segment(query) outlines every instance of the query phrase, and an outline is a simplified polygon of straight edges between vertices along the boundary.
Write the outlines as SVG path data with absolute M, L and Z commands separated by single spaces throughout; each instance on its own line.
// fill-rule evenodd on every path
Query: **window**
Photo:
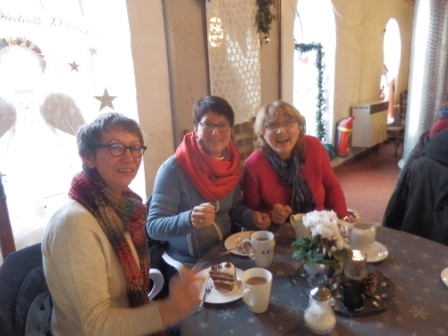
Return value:
M 98 114 L 114 110 L 125 114 L 134 119 L 138 119 L 128 21 L 125 2 L 117 0 L 106 1 L 100 0 L 23 1 L 5 0 L 0 8 L 0 171 L 4 175 L 3 179 L 17 248 L 40 241 L 43 228 L 52 214 L 66 197 L 72 176 L 82 168 L 77 152 L 75 135 L 79 126 L 94 119 Z M 131 187 L 145 199 L 145 192 L 143 166 Z
M 296 44 L 301 44 L 311 46 L 310 51 L 306 52 L 302 52 L 296 49 L 294 56 L 294 90 L 293 103 L 305 117 L 307 124 L 306 126 L 307 134 L 319 136 L 319 123 L 323 123 L 324 128 L 328 130 L 325 135 L 325 142 L 329 142 L 332 137 L 331 131 L 332 119 L 332 110 L 334 74 L 334 59 L 336 40 L 334 16 L 331 1 L 327 0 L 323 1 L 303 0 L 298 2 L 294 27 L 294 37 Z M 324 55 L 321 65 L 326 69 L 322 75 L 322 86 L 323 92 L 319 92 L 319 73 L 322 69 L 319 66 L 319 54 L 316 48 L 311 47 L 319 44 Z M 325 106 L 328 111 L 322 116 L 322 120 L 318 122 L 316 117 L 320 103 L 319 94 L 322 94 Z

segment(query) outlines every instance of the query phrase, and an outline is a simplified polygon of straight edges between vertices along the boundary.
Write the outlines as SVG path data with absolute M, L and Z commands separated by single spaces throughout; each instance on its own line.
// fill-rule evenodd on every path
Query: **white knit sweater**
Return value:
M 66 204 L 53 215 L 44 233 L 42 245 L 44 272 L 53 301 L 52 326 L 52 335 L 87 335 L 92 336 L 111 335 L 116 336 L 147 335 L 164 329 L 157 303 L 153 302 L 147 305 L 136 308 L 129 308 L 125 280 L 121 266 L 111 245 L 95 218 L 81 204 L 69 198 Z M 128 235 L 126 237 L 136 258 L 136 251 Z

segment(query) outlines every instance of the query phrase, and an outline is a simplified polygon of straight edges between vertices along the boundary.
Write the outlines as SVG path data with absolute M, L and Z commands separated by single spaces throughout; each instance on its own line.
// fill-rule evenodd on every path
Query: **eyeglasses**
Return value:
M 203 123 L 199 123 L 199 124 L 204 132 L 213 132 L 216 127 L 220 133 L 225 133 L 229 131 L 230 129 L 230 124 L 226 122 L 215 124 L 208 122 L 201 122 Z
M 110 152 L 113 156 L 118 157 L 123 156 L 127 149 L 128 149 L 133 157 L 138 158 L 142 156 L 148 147 L 144 146 L 126 146 L 119 144 L 100 144 L 93 147 L 98 148 L 108 148 Z
M 281 122 L 271 122 L 267 124 L 265 124 L 265 127 L 271 131 L 276 132 L 281 128 L 285 128 L 283 129 L 288 130 L 299 120 L 293 119 L 289 120 L 286 120 L 280 123 Z

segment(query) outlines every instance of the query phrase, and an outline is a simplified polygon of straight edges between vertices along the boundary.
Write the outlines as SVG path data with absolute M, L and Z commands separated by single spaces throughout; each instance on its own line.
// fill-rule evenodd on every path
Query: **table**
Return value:
M 423 335 L 448 335 L 448 288 L 441 280 L 440 273 L 448 264 L 448 247 L 411 234 L 379 226 L 376 240 L 389 248 L 389 257 L 373 266 L 394 283 L 394 295 L 390 306 L 387 310 L 368 316 L 350 317 L 338 314 L 336 327 L 330 336 L 349 335 Z M 269 308 L 265 313 L 255 314 L 250 311 L 241 299 L 230 303 L 215 305 L 205 303 L 206 309 L 183 320 L 180 325 L 183 336 L 220 335 L 269 336 L 274 335 L 315 335 L 305 326 L 303 316 L 308 304 L 308 299 L 304 293 L 292 283 L 291 278 L 300 269 L 300 262 L 292 258 L 290 245 L 294 238 L 294 231 L 291 226 L 286 224 L 275 232 L 276 238 L 275 254 L 273 264 L 268 268 L 274 275 Z M 194 268 L 200 270 L 217 263 L 227 261 L 234 263 L 236 267 L 244 270 L 256 266 L 251 259 L 230 254 L 223 256 L 218 255 L 224 248 L 223 244 L 213 248 Z

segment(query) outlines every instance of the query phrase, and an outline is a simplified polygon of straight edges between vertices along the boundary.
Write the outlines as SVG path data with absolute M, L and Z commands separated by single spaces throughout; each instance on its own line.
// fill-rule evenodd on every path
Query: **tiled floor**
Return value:
M 399 170 L 398 163 L 401 158 L 401 145 L 398 151 L 398 156 L 394 158 L 394 146 L 393 141 L 380 145 L 378 152 L 374 152 L 358 161 L 336 168 L 335 170 L 344 192 L 348 207 L 359 211 L 362 221 L 382 223 L 384 212 L 395 185 Z

